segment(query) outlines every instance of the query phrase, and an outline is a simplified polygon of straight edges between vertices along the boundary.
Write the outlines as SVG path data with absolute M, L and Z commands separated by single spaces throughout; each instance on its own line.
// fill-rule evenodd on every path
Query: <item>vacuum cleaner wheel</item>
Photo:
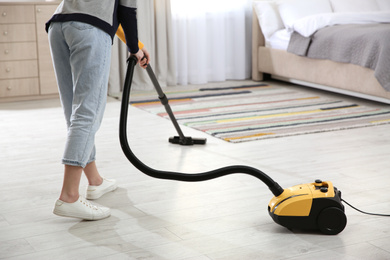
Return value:
M 323 234 L 334 235 L 335 235 L 341 232 L 345 227 L 347 223 L 347 219 L 345 213 L 340 208 L 334 207 L 330 207 L 325 209 L 319 214 L 317 221 L 318 227 Z

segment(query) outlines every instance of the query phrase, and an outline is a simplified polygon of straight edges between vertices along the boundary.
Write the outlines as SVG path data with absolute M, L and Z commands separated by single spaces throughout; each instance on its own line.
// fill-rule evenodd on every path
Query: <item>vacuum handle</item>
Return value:
M 164 171 L 154 169 L 146 165 L 136 157 L 130 148 L 127 137 L 127 119 L 131 85 L 134 72 L 134 68 L 137 63 L 137 59 L 132 55 L 128 60 L 128 66 L 125 81 L 125 85 L 123 91 L 121 107 L 119 133 L 120 141 L 123 152 L 130 162 L 138 169 L 147 175 L 155 178 L 191 182 L 195 182 L 208 180 L 236 173 L 242 173 L 251 175 L 258 178 L 266 184 L 274 195 L 278 196 L 284 192 L 283 188 L 266 174 L 259 170 L 248 166 L 243 166 L 239 165 L 229 166 L 206 172 L 200 173 L 183 173 Z

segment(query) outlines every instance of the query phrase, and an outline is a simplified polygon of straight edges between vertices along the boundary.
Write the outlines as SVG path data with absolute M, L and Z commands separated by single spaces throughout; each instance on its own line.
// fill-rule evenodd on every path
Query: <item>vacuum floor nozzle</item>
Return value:
M 178 136 L 174 136 L 169 138 L 169 142 L 174 144 L 187 145 L 192 145 L 199 144 L 203 145 L 206 144 L 207 139 L 205 138 L 195 138 L 184 136 L 186 137 L 182 138 Z

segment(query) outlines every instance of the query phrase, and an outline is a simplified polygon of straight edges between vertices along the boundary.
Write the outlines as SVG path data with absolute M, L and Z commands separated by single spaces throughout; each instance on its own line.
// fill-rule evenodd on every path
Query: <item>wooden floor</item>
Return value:
M 112 209 L 112 217 L 99 221 L 83 221 L 52 215 L 52 209 L 61 189 L 63 165 L 59 164 L 64 145 L 65 123 L 59 101 L 53 100 L 7 103 L 0 103 L 0 259 L 7 259 L 183 259 L 189 260 L 296 259 L 390 259 L 390 218 L 365 215 L 346 206 L 347 226 L 340 234 L 333 236 L 289 230 L 273 222 L 267 211 L 267 205 L 273 195 L 262 182 L 253 177 L 239 174 L 199 183 L 186 183 L 153 179 L 136 170 L 126 159 L 121 150 L 118 137 L 120 101 L 109 99 L 103 123 L 96 140 L 98 152 L 97 163 L 102 175 L 119 180 L 119 189 L 95 201 Z M 386 125 L 233 144 L 220 140 L 186 127 L 181 127 L 187 136 L 209 138 L 206 145 L 187 147 L 169 144 L 167 138 L 176 134 L 170 121 L 130 107 L 129 142 L 136 155 L 148 165 L 156 169 L 195 173 L 229 165 L 239 164 L 252 166 L 265 172 L 285 188 L 317 179 L 330 180 L 341 191 L 345 200 L 365 211 L 390 214 L 390 125 Z M 87 180 L 83 177 L 81 190 L 83 194 Z

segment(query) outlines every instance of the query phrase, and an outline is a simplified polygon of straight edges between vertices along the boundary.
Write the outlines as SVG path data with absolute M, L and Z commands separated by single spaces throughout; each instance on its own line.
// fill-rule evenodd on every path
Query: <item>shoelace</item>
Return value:
M 82 197 L 80 197 L 80 202 L 84 204 L 84 205 L 93 209 L 94 210 L 98 210 L 98 207 L 95 205 L 94 205 L 89 201 Z

